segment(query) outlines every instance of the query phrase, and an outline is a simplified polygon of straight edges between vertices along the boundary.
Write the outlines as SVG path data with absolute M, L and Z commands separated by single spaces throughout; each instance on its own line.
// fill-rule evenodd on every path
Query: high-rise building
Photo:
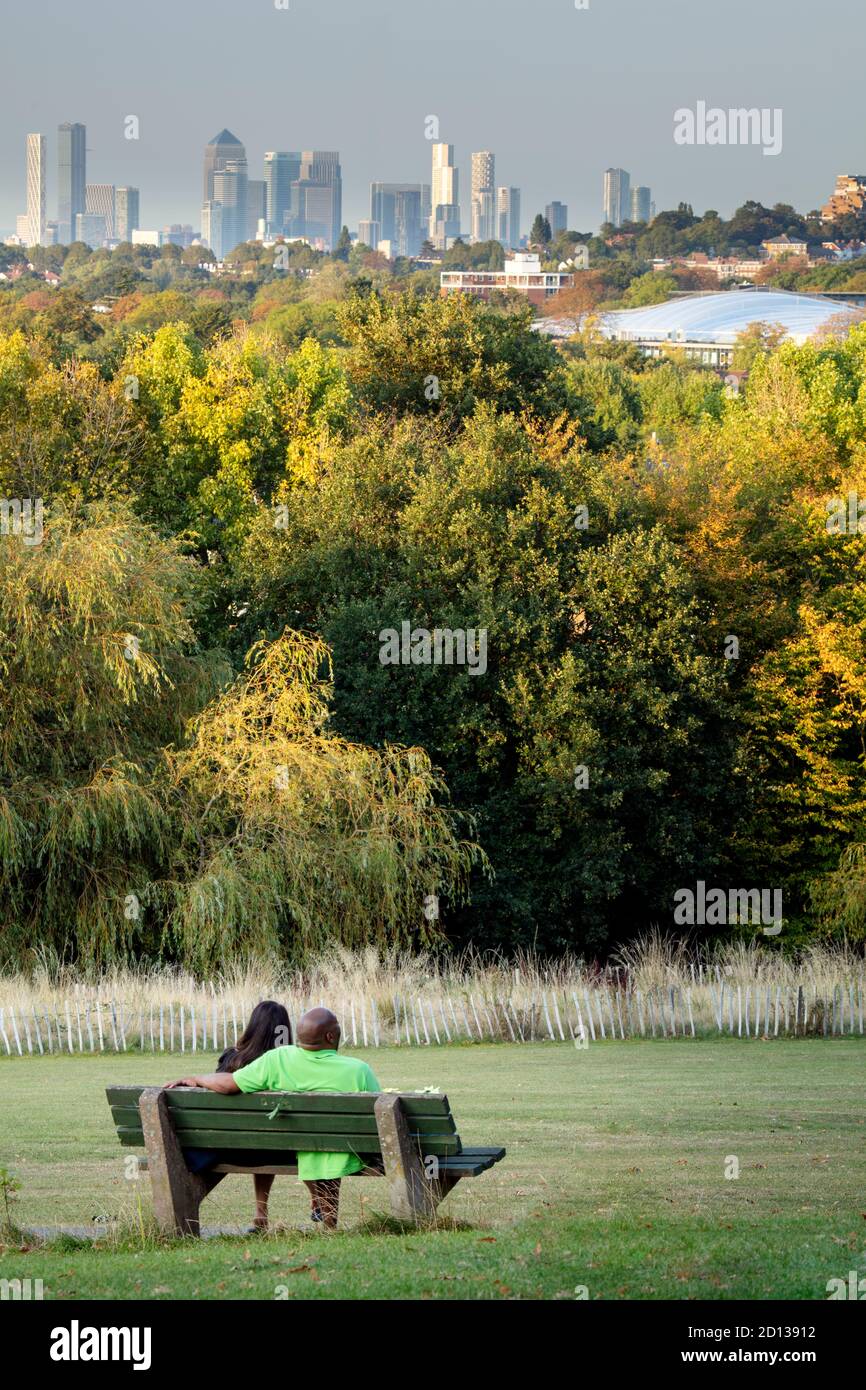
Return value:
M 214 200 L 214 175 L 225 168 L 228 161 L 246 160 L 246 153 L 244 145 L 231 132 L 224 128 L 205 148 L 203 182 L 203 203 Z
M 430 225 L 430 238 L 436 250 L 445 250 L 460 237 L 460 206 L 455 204 L 436 204 L 432 211 Z
M 430 186 L 425 184 L 402 184 L 373 182 L 371 188 L 370 221 L 379 224 L 379 240 L 387 240 L 391 242 L 396 255 L 409 257 L 417 256 L 427 233 L 430 217 Z
M 222 204 L 222 255 L 227 254 L 237 246 L 247 240 L 247 164 L 245 159 L 227 160 L 224 167 L 215 171 L 213 177 L 214 201 Z
M 359 222 L 358 235 L 358 240 L 365 245 L 370 247 L 375 250 L 381 237 L 381 227 L 379 222 L 371 219 L 364 219 Z
M 258 237 L 260 229 L 263 233 L 266 229 L 267 213 L 267 191 L 266 180 L 248 180 L 247 187 L 247 217 L 246 240 L 254 240 Z
M 137 229 L 140 224 L 139 189 L 129 186 L 124 186 L 116 188 L 115 199 L 115 235 L 119 241 L 129 241 L 133 230 Z
M 92 249 L 102 248 L 108 239 L 108 229 L 105 215 L 101 213 L 85 212 L 76 214 L 74 233 L 74 240 L 82 242 Z
M 496 230 L 495 156 L 491 151 L 481 151 L 472 153 L 471 162 L 471 237 L 473 241 L 480 242 L 494 239 Z
M 568 209 L 566 205 L 558 201 L 553 201 L 545 207 L 545 217 L 550 227 L 553 238 L 567 230 L 568 222 Z
M 84 125 L 76 123 L 63 123 L 58 128 L 58 240 L 60 244 L 70 244 L 75 234 L 76 215 L 85 212 L 86 166 L 86 133 Z
M 434 143 L 432 147 L 431 211 L 430 229 L 431 235 L 435 243 L 437 226 L 446 226 L 450 229 L 446 235 L 453 237 L 459 235 L 460 227 L 459 188 L 459 173 L 454 163 L 454 145 L 442 143 Z M 444 209 L 450 210 L 445 214 Z
M 210 199 L 203 206 L 201 216 L 201 241 L 212 250 L 218 261 L 223 259 L 223 209 L 222 204 Z
M 87 183 L 85 194 L 85 213 L 101 216 L 105 219 L 106 233 L 106 238 L 110 240 L 114 239 L 116 211 L 115 206 L 115 186 L 108 184 L 93 184 Z
M 161 232 L 161 245 L 175 245 L 182 249 L 187 249 L 193 242 L 193 229 L 191 224 L 171 224 L 165 226 Z
M 630 176 L 626 171 L 616 168 L 608 168 L 604 174 L 603 197 L 603 222 L 611 224 L 617 228 L 630 217 Z
M 287 222 L 297 210 L 292 207 L 292 185 L 300 179 L 301 151 L 272 151 L 266 153 L 264 159 L 264 180 L 266 188 L 266 210 L 267 230 L 271 235 L 284 233 Z
M 27 189 L 26 214 L 28 221 L 27 245 L 45 245 L 46 219 L 46 140 L 42 134 L 28 134 L 26 138 L 26 177 Z
M 512 187 L 502 186 L 497 189 L 496 206 L 496 237 L 506 249 L 517 248 L 520 242 L 520 189 Z
M 327 249 L 332 250 L 338 242 L 342 226 L 342 183 L 338 151 L 302 151 L 300 176 L 292 185 L 293 214 L 291 225 L 292 234 L 305 237 L 312 242 L 320 241 Z
M 649 223 L 652 219 L 652 212 L 651 189 L 646 186 L 635 186 L 631 191 L 630 220 L 636 223 L 640 222 Z
M 497 218 L 496 213 L 496 191 L 492 189 L 481 189 L 472 202 L 472 213 L 471 238 L 473 242 L 485 242 L 496 239 Z

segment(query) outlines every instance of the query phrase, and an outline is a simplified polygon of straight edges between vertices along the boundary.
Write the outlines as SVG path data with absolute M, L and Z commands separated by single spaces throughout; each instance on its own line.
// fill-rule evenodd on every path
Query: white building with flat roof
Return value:
M 530 302 L 540 304 L 563 289 L 573 284 L 573 275 L 569 273 L 544 271 L 541 267 L 540 257 L 537 253 L 516 252 L 506 258 L 503 269 L 498 271 L 464 270 L 440 272 L 440 294 L 444 296 L 453 293 L 469 294 L 487 300 L 494 291 L 512 290 L 525 295 Z

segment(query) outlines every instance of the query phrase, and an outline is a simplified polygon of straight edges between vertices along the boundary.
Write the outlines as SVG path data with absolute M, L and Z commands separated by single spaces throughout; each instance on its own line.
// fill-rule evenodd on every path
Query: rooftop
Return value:
M 604 336 L 627 341 L 676 345 L 682 343 L 734 345 L 739 334 L 755 323 L 779 324 L 791 340 L 799 344 L 806 342 L 831 320 L 854 323 L 862 316 L 855 307 L 821 295 L 805 295 L 786 291 L 749 288 L 729 291 L 714 291 L 678 296 L 653 306 L 608 312 L 600 316 L 600 326 Z M 555 337 L 570 336 L 579 327 L 574 320 L 545 319 L 534 326 L 540 331 Z

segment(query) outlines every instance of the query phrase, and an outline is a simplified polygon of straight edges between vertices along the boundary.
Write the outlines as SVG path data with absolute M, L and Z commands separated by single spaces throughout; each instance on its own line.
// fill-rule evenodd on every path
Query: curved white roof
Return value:
M 793 341 L 802 344 L 831 319 L 859 318 L 858 311 L 849 305 L 823 297 L 776 290 L 730 290 L 677 297 L 653 306 L 608 312 L 602 316 L 602 328 L 606 336 L 632 341 L 655 342 L 703 342 L 733 345 L 740 333 L 756 321 L 781 325 Z

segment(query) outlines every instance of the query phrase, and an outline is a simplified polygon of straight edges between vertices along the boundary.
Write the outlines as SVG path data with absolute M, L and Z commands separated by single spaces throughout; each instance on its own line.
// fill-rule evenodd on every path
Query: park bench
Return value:
M 463 1148 L 446 1095 L 427 1093 L 260 1092 L 223 1095 L 200 1088 L 170 1089 L 126 1085 L 107 1088 L 106 1092 L 121 1145 L 145 1148 L 156 1219 L 165 1232 L 198 1235 L 201 1201 L 229 1173 L 297 1174 L 295 1156 L 298 1151 L 352 1152 L 371 1165 L 356 1176 L 383 1176 L 388 1185 L 391 1211 L 396 1218 L 413 1223 L 432 1215 L 461 1178 L 477 1176 L 504 1157 L 505 1148 Z M 273 1163 L 258 1168 L 223 1161 L 200 1175 L 191 1172 L 184 1161 L 185 1148 L 229 1151 L 233 1149 L 273 1153 Z

